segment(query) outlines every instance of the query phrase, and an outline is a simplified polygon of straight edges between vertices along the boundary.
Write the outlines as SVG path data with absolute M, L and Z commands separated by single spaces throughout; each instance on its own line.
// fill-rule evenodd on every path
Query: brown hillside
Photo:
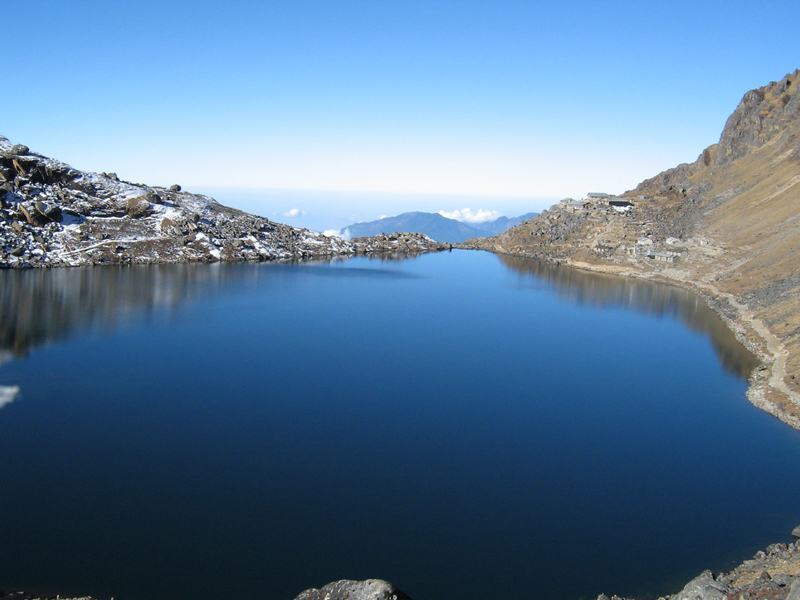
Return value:
M 636 189 L 621 195 L 633 204 L 628 209 L 602 200 L 581 205 L 565 200 L 535 218 L 503 234 L 484 240 L 471 240 L 470 246 L 494 251 L 536 257 L 573 266 L 674 282 L 691 288 L 705 296 L 764 362 L 751 378 L 750 400 L 800 429 L 800 92 L 800 70 L 778 81 L 747 93 L 726 123 L 719 142 L 703 151 L 694 163 L 680 165 L 641 183 Z

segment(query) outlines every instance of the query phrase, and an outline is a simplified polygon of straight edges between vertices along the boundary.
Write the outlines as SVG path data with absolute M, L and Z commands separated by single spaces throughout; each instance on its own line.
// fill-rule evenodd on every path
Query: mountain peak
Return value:
M 788 135 L 795 139 L 794 148 L 798 151 L 797 135 L 800 113 L 800 96 L 797 92 L 797 88 L 800 83 L 800 70 L 796 70 L 780 80 L 747 92 L 735 110 L 728 119 L 713 157 L 713 166 L 720 167 L 746 156 L 766 144 L 771 143 L 780 137 Z

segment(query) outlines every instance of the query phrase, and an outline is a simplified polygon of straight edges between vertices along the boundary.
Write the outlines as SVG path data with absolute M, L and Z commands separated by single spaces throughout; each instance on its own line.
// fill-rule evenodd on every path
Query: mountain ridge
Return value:
M 539 213 L 528 213 L 519 217 L 510 218 L 502 216 L 493 221 L 480 223 L 465 223 L 445 216 L 439 213 L 432 213 L 417 211 L 413 211 L 390 217 L 384 217 L 375 221 L 356 223 L 347 226 L 340 231 L 349 233 L 350 237 L 370 236 L 397 231 L 405 231 L 421 233 L 441 243 L 461 243 L 470 238 L 483 237 L 500 233 L 517 224 L 534 216 Z

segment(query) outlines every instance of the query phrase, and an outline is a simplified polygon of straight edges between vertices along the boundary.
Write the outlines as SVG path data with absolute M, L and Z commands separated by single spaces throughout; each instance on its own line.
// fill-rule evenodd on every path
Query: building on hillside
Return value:
M 679 257 L 677 253 L 667 252 L 663 252 L 647 251 L 639 254 L 639 256 L 642 256 L 658 262 L 663 262 L 672 263 L 677 262 Z
M 607 200 L 608 205 L 615 210 L 619 212 L 627 212 L 631 210 L 634 205 L 632 201 L 626 198 L 618 197 L 609 197 Z
M 609 194 L 606 193 L 590 192 L 587 195 L 588 200 L 593 201 L 601 201 L 609 199 Z
M 567 208 L 575 212 L 589 208 L 589 204 L 590 204 L 588 200 L 572 200 L 567 204 Z

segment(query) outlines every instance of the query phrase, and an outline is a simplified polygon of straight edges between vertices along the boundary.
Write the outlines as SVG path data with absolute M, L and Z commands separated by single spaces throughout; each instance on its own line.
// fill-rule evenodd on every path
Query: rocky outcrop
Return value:
M 777 82 L 773 82 L 767 86 L 747 92 L 738 106 L 727 121 L 713 159 L 711 166 L 719 168 L 747 156 L 765 145 L 773 142 L 794 126 L 800 111 L 800 95 L 796 94 L 796 89 L 800 79 L 800 70 L 796 70 Z M 800 150 L 800 138 L 793 136 L 794 150 Z
M 206 196 L 184 192 L 178 184 L 165 188 L 121 181 L 116 174 L 82 172 L 56 160 L 33 153 L 25 146 L 12 144 L 0 136 L 0 267 L 43 267 L 194 262 L 282 260 L 357 254 L 414 253 L 445 250 L 450 247 L 421 236 L 406 235 L 401 243 L 396 243 L 398 238 L 353 242 L 281 224 L 222 205 Z
M 375 236 L 353 238 L 349 240 L 358 254 L 383 254 L 388 253 L 393 255 L 445 250 L 452 249 L 452 244 L 436 242 L 423 233 L 398 232 L 389 234 L 379 234 Z
M 398 590 L 391 584 L 382 580 L 371 579 L 363 581 L 342 580 L 328 584 L 319 589 L 309 589 L 297 596 L 295 600 L 411 600 L 406 594 Z
M 677 594 L 660 598 L 659 600 L 751 600 L 759 599 L 776 600 L 800 600 L 800 543 L 788 544 L 779 543 L 771 545 L 764 551 L 758 552 L 752 560 L 746 561 L 730 572 L 716 576 L 709 571 L 704 572 L 690 582 Z M 610 598 L 602 594 L 597 600 L 624 600 L 616 596 Z

